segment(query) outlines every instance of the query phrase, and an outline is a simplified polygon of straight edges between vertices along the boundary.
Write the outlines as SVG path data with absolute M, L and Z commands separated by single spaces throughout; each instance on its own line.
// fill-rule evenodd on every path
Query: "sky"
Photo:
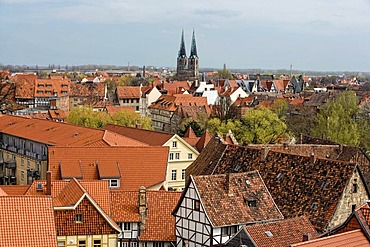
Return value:
M 291 64 L 294 69 L 324 71 L 370 71 L 370 0 L 198 0 L 55 0 L 0 0 L 0 63 L 18 65 L 45 65 L 52 64 L 64 66 L 91 64 L 124 66 L 129 64 L 140 66 L 176 67 L 176 60 L 180 45 L 181 33 L 184 29 L 186 52 L 190 55 L 191 35 L 195 29 L 200 68 L 222 68 L 225 63 L 228 68 L 241 69 L 289 69 Z

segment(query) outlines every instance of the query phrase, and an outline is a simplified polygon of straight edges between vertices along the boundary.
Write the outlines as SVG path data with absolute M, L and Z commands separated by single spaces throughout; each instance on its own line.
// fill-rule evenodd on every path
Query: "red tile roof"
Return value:
M 0 115 L 0 132 L 21 137 L 54 146 L 54 145 L 63 146 L 92 146 L 96 145 L 101 146 L 115 146 L 119 145 L 140 146 L 144 146 L 145 144 L 135 141 L 129 138 L 118 135 L 114 133 L 102 130 L 78 126 L 69 124 L 50 121 L 39 119 L 32 119 L 8 115 Z
M 192 178 L 199 193 L 200 199 L 210 220 L 214 226 L 223 226 L 239 224 L 273 221 L 284 218 L 275 204 L 264 183 L 261 177 L 257 171 L 251 171 L 253 172 L 224 174 L 200 176 L 196 176 Z M 256 207 L 248 206 L 249 201 L 256 203 Z
M 169 147 L 96 147 L 49 147 L 49 168 L 52 172 L 53 181 L 62 179 L 60 171 L 60 165 L 67 164 L 70 169 L 70 174 L 73 174 L 75 167 L 81 166 L 83 176 L 82 181 L 87 180 L 95 180 L 99 179 L 98 166 L 116 166 L 118 162 L 120 171 L 122 175 L 120 181 L 120 188 L 127 190 L 137 189 L 141 186 L 149 187 L 166 180 L 167 166 Z
M 177 203 L 181 195 L 181 192 L 159 191 L 146 191 L 147 203 L 147 216 L 145 224 L 145 230 L 140 231 L 140 241 L 176 241 L 175 230 L 175 219 L 171 214 Z M 141 218 L 140 217 L 138 203 L 139 191 L 111 191 L 112 209 L 112 216 L 116 222 L 140 222 Z
M 150 130 L 144 130 L 146 129 L 128 127 L 110 124 L 103 126 L 103 129 L 108 130 L 112 132 L 117 133 L 120 135 L 128 137 L 139 141 L 147 144 L 151 146 L 161 146 L 163 145 L 170 139 L 174 136 L 174 134 L 170 134 L 166 132 L 162 132 Z
M 305 247 L 343 247 L 341 246 L 350 247 L 359 247 L 366 246 L 366 247 L 370 246 L 370 243 L 363 232 L 359 229 L 351 231 L 323 238 L 316 239 L 291 245 L 292 247 L 296 247 L 300 246 Z
M 73 206 L 78 203 L 78 202 L 81 198 L 86 192 L 86 191 L 81 185 L 74 177 L 62 190 L 57 197 L 54 198 L 54 206 L 57 207 L 68 207 Z
M 317 238 L 318 234 L 308 219 L 304 216 L 301 217 L 293 218 L 270 223 L 250 225 L 251 226 L 245 226 L 245 229 L 249 235 L 253 240 L 257 246 L 282 247 L 288 247 L 292 244 L 302 242 L 303 236 L 305 234 L 310 234 L 311 238 Z
M 43 196 L 2 196 L 0 199 L 0 246 L 14 247 L 25 246 L 50 247 L 57 246 L 57 239 L 55 225 L 54 213 L 52 199 L 51 197 Z
M 125 111 L 130 111 L 135 112 L 135 111 L 134 107 L 130 106 L 114 106 L 106 105 L 105 107 L 107 111 L 108 114 L 110 115 L 114 115 L 114 114 L 124 110 Z
M 136 99 L 140 98 L 140 87 L 126 86 L 117 86 L 116 90 L 118 99 Z
M 88 83 L 71 83 L 70 88 L 70 97 L 80 97 L 99 96 L 100 98 L 104 97 L 105 85 L 103 82 L 97 82 L 92 84 Z
M 111 211 L 110 209 L 111 205 L 109 193 L 109 185 L 107 180 L 86 181 L 82 180 L 84 181 L 79 181 L 79 183 L 84 189 L 94 200 L 99 206 L 101 208 L 109 215 Z M 46 195 L 46 180 L 37 180 L 32 183 L 29 188 L 24 195 Z M 52 181 L 51 192 L 52 198 L 58 197 L 64 189 L 71 181 L 67 181 L 58 180 L 56 181 Z M 37 184 L 42 184 L 42 190 L 37 189 Z
M 64 95 L 69 95 L 70 91 L 70 85 L 71 81 L 68 79 L 36 79 L 35 81 L 34 96 L 37 97 L 53 97 L 55 96 L 60 97 Z
M 2 189 L 6 194 L 11 195 L 24 195 L 29 188 L 31 186 L 27 185 L 10 185 L 12 186 L 6 185 L 2 185 L 1 187 L 0 185 L 0 189 Z
M 37 76 L 33 74 L 17 74 L 14 78 L 16 85 L 15 97 L 18 98 L 26 99 L 30 99 L 34 98 L 34 94 L 35 82 L 37 78 Z

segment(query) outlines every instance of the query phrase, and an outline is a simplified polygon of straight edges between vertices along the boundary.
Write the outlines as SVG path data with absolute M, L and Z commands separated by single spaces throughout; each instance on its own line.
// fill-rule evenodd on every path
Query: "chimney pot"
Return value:
M 311 234 L 309 233 L 305 233 L 307 234 L 303 234 L 303 240 L 302 238 L 303 242 L 311 240 Z
M 139 213 L 141 217 L 140 231 L 141 230 L 145 230 L 146 214 L 147 206 L 146 189 L 144 186 L 141 186 L 139 190 L 139 203 L 138 201 L 139 207 Z

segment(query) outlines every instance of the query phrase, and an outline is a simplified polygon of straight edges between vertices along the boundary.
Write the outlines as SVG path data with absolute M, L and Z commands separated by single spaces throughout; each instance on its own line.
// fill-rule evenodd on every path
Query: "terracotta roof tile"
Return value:
M 57 239 L 55 225 L 54 213 L 52 199 L 51 197 L 29 196 L 2 196 L 0 199 L 0 246 L 14 247 L 25 246 L 29 246 L 48 247 L 57 246 Z
M 140 98 L 140 87 L 126 86 L 117 86 L 116 91 L 118 99 L 136 99 Z
M 317 238 L 318 234 L 307 218 L 304 216 L 300 217 L 269 223 L 263 224 L 258 224 L 247 226 L 246 225 L 245 229 L 256 244 L 258 246 L 283 247 L 288 247 L 292 244 L 302 242 L 304 234 L 310 234 L 311 238 Z M 270 236 L 267 235 L 266 232 L 271 232 Z
M 120 181 L 120 187 L 126 190 L 137 189 L 141 186 L 149 187 L 153 185 L 157 184 L 166 180 L 166 176 L 168 156 L 169 151 L 168 147 L 72 147 L 49 147 L 49 168 L 52 172 L 53 180 L 61 180 L 60 165 L 68 164 L 71 170 L 70 173 L 73 173 L 75 167 L 81 165 L 83 177 L 81 181 L 88 180 L 98 180 L 99 176 L 97 164 L 104 166 L 116 166 L 117 162 L 122 175 Z
M 121 178 L 121 174 L 120 169 L 118 164 L 114 165 L 110 165 L 110 166 L 105 165 L 97 164 L 98 168 L 99 176 L 100 179 L 105 179 L 114 178 L 118 179 Z
M 266 185 L 279 208 L 285 217 L 296 217 L 304 214 L 308 214 L 310 220 L 315 227 L 321 231 L 325 229 L 331 217 L 349 179 L 357 168 L 357 164 L 341 161 L 316 158 L 313 162 L 313 157 L 296 155 L 273 151 L 259 150 L 255 148 L 221 144 L 216 141 L 211 141 L 205 149 L 192 164 L 186 169 L 186 174 L 192 174 L 196 175 L 205 174 L 220 174 L 225 173 L 231 169 L 239 172 L 250 171 L 258 169 Z M 310 209 L 313 204 L 317 205 L 314 210 Z M 305 176 L 302 176 L 302 171 L 305 171 Z M 325 188 L 321 187 L 325 181 Z
M 81 198 L 85 193 L 86 191 L 77 181 L 74 177 L 62 190 L 57 197 L 54 198 L 54 206 L 57 207 L 63 207 L 74 206 Z
M 96 83 L 89 84 L 91 83 L 71 83 L 70 88 L 70 97 L 88 97 L 97 96 L 101 98 L 103 98 L 104 97 L 105 85 L 103 82 L 96 82 Z
M 34 94 L 35 82 L 37 78 L 37 76 L 33 74 L 17 74 L 14 78 L 16 85 L 15 97 L 18 98 L 26 99 L 30 99 L 34 98 Z
M 292 247 L 296 247 L 300 246 L 305 247 L 340 247 L 344 246 L 349 247 L 356 247 L 369 246 L 369 241 L 366 237 L 364 233 L 359 229 L 355 230 L 323 238 L 316 239 L 308 241 L 295 244 L 292 245 Z
M 69 95 L 70 91 L 70 85 L 71 81 L 68 79 L 36 79 L 35 81 L 34 94 L 35 97 L 56 97 L 54 96 L 60 97 L 65 95 Z
M 126 145 L 133 146 L 143 146 L 144 144 L 116 134 L 102 130 L 84 127 L 63 123 L 38 119 L 31 119 L 22 117 L 7 115 L 0 115 L 0 131 L 4 133 L 25 138 L 54 146 L 54 145 L 67 146 L 84 146 L 95 145 L 99 141 L 100 145 L 108 146 Z
M 145 230 L 140 231 L 140 241 L 176 241 L 175 230 L 175 219 L 171 214 L 181 196 L 181 192 L 159 191 L 152 191 L 146 190 L 147 203 L 147 216 L 145 224 Z M 139 191 L 119 191 L 111 191 L 112 209 L 112 216 L 116 222 L 140 222 L 141 219 L 139 213 L 138 201 Z
M 0 189 L 2 189 L 6 194 L 11 195 L 24 195 L 28 189 L 29 187 L 29 185 L 10 185 L 12 186 L 6 185 L 2 185 L 1 187 L 0 185 Z
M 223 174 L 203 176 L 197 176 L 193 177 L 194 182 L 200 196 L 201 202 L 204 207 L 207 214 L 211 221 L 213 226 L 223 226 L 247 223 L 263 222 L 283 219 L 283 216 L 275 204 L 261 177 L 257 171 L 252 172 Z M 253 206 L 248 204 L 256 204 Z
M 109 215 L 111 211 L 110 207 L 111 207 L 109 192 L 109 185 L 107 180 L 103 180 L 85 181 L 83 180 L 78 182 L 84 189 L 104 211 Z M 46 195 L 46 180 L 37 180 L 32 183 L 29 188 L 25 194 L 28 195 Z M 51 194 L 53 198 L 58 197 L 61 192 L 71 181 L 66 181 L 58 180 L 56 181 L 52 181 L 52 187 L 51 185 L 52 194 Z M 37 189 L 37 184 L 42 184 L 42 190 Z
M 174 134 L 169 134 L 169 133 L 150 130 L 144 130 L 146 129 L 128 127 L 110 124 L 103 126 L 103 129 L 108 130 L 112 132 L 117 133 L 123 136 L 134 139 L 147 144 L 151 146 L 161 146 L 165 144 L 168 140 L 174 136 Z

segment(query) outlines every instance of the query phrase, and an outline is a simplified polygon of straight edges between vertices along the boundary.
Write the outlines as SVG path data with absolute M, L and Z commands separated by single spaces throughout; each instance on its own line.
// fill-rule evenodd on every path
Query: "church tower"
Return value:
M 177 72 L 175 78 L 177 80 L 187 80 L 191 81 L 198 80 L 199 74 L 199 60 L 197 52 L 195 37 L 195 33 L 193 29 L 193 32 L 191 46 L 191 51 L 189 59 L 186 55 L 186 52 L 184 38 L 184 31 L 182 31 L 181 41 L 180 46 L 180 48 L 177 59 Z
M 180 48 L 177 59 L 177 77 L 179 78 L 186 77 L 187 73 L 187 65 L 188 59 L 186 55 L 186 52 L 184 38 L 184 31 L 182 31 L 181 41 L 180 46 Z
M 197 53 L 196 43 L 195 36 L 195 31 L 193 30 L 192 40 L 191 47 L 191 52 L 190 56 L 188 60 L 188 72 L 190 77 L 198 78 L 199 74 L 199 64 L 198 60 L 199 60 Z

